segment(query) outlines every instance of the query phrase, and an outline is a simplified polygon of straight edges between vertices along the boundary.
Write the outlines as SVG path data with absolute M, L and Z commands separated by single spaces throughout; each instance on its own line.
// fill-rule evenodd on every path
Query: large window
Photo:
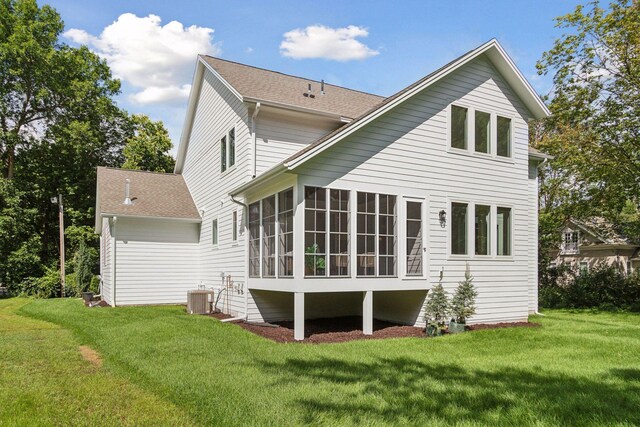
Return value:
M 305 276 L 326 276 L 326 189 L 315 187 L 305 187 Z
M 278 215 L 279 255 L 279 276 L 293 276 L 293 211 L 293 189 L 289 189 L 278 193 Z
M 379 214 L 378 218 L 379 228 L 378 238 L 379 258 L 379 276 L 395 276 L 396 274 L 396 219 L 396 196 L 380 194 L 379 197 Z
M 407 268 L 406 272 L 407 276 L 421 276 L 423 273 L 423 258 L 422 215 L 422 203 L 418 202 L 408 201 L 406 206 L 407 210 L 406 221 L 406 262 Z
M 220 143 L 220 168 L 221 172 L 225 172 L 227 169 L 232 167 L 235 163 L 235 128 L 233 128 L 228 131 L 226 135 L 221 138 Z
M 357 275 L 362 276 L 396 276 L 397 258 L 396 196 L 371 193 L 357 193 Z
M 305 187 L 305 276 L 325 276 L 344 277 L 350 275 L 350 264 L 349 247 L 350 243 L 349 222 L 349 190 L 328 189 L 316 187 Z
M 263 277 L 275 277 L 276 273 L 275 271 L 276 239 L 276 220 L 276 197 L 273 195 L 262 200 L 262 273 Z
M 563 239 L 561 251 L 564 254 L 575 254 L 579 253 L 579 231 L 565 231 L 563 235 Z
M 482 153 L 490 153 L 490 144 L 491 114 L 479 111 L 475 111 L 475 151 Z
M 329 190 L 330 196 L 329 216 L 330 220 L 329 237 L 329 275 L 334 276 L 350 276 L 349 249 L 349 190 Z
M 463 107 L 452 105 L 451 108 L 451 148 L 467 149 L 467 117 L 468 109 Z
M 497 255 L 504 256 L 511 255 L 511 208 L 501 207 L 497 207 L 497 242 L 498 240 Z
M 511 119 L 498 116 L 497 119 L 497 155 L 504 157 L 511 157 Z
M 376 271 L 375 265 L 376 261 L 376 193 L 359 193 L 357 195 L 357 274 L 360 276 L 376 276 Z
M 467 226 L 468 204 L 460 203 L 452 203 L 451 208 L 451 253 L 465 255 L 467 254 Z
M 249 216 L 248 220 L 249 232 L 249 271 L 250 277 L 284 277 L 293 275 L 293 211 L 294 207 L 293 200 L 293 189 L 288 189 L 249 205 Z
M 250 277 L 260 277 L 260 207 L 260 201 L 250 204 L 249 207 L 249 271 Z
M 490 222 L 491 210 L 490 206 L 480 205 L 475 205 L 475 255 L 489 255 L 490 251 Z

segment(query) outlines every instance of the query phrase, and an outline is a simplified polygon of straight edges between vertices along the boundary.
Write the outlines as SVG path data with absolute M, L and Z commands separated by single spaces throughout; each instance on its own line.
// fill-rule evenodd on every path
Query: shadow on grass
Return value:
M 298 397 L 296 402 L 303 412 L 305 422 L 312 423 L 322 419 L 330 419 L 341 423 L 356 424 L 436 422 L 453 424 L 461 422 L 527 424 L 537 422 L 566 425 L 581 425 L 609 423 L 640 424 L 640 385 L 628 381 L 638 379 L 638 370 L 612 370 L 611 375 L 601 381 L 540 371 L 499 368 L 494 370 L 464 369 L 454 364 L 431 364 L 408 358 L 380 358 L 373 362 L 349 362 L 333 358 L 310 360 L 288 359 L 279 363 L 263 362 L 265 369 L 284 375 L 283 381 L 289 384 L 316 384 L 321 391 L 312 397 Z

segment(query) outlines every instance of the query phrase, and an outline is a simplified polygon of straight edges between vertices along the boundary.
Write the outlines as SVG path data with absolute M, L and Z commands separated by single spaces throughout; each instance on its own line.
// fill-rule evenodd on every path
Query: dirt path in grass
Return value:
M 22 316 L 16 312 L 31 301 L 27 299 L 0 299 L 0 425 L 120 425 L 193 425 L 182 409 L 146 390 L 110 372 L 103 367 L 103 360 L 99 353 L 90 347 L 80 344 L 72 332 L 52 323 Z

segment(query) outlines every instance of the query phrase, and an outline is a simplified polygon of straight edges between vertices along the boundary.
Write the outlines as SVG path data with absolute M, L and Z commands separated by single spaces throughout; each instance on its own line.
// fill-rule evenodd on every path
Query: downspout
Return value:
M 252 168 L 252 179 L 256 177 L 257 173 L 257 148 L 256 125 L 256 120 L 261 106 L 261 102 L 256 102 L 256 106 L 252 115 L 251 130 L 252 134 L 253 154 L 252 159 L 253 163 Z M 237 203 L 236 201 L 232 199 L 233 201 Z
M 112 273 L 112 301 L 114 308 L 116 305 L 116 258 L 117 254 L 116 253 L 117 242 L 116 235 L 116 224 L 118 218 L 114 216 L 113 219 L 113 228 L 112 232 L 113 246 L 113 250 Z
M 248 294 L 249 296 L 248 283 L 249 278 L 248 269 L 248 257 L 247 253 L 248 247 L 248 231 L 245 225 L 245 231 L 244 235 L 245 241 L 244 249 L 245 265 L 245 276 L 244 280 L 245 285 L 244 294 L 244 316 L 239 316 L 235 318 L 221 320 L 224 322 L 227 322 L 237 320 L 248 320 Z M 237 200 L 231 194 L 230 198 L 232 202 L 238 204 L 244 208 L 244 212 L 243 219 L 246 225 L 248 223 L 248 219 L 249 209 L 248 205 Z M 255 140 L 255 132 L 254 134 L 254 142 Z

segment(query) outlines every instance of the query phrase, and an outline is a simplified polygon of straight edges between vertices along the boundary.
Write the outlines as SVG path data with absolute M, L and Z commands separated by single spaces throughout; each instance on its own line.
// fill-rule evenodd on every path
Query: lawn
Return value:
M 640 316 L 631 314 L 550 311 L 531 320 L 542 323 L 542 328 L 494 329 L 432 339 L 410 338 L 387 340 L 362 340 L 339 344 L 277 344 L 211 318 L 185 315 L 182 307 L 134 307 L 86 309 L 78 300 L 0 300 L 0 425 L 29 424 L 32 416 L 42 424 L 101 424 L 195 425 L 461 425 L 488 424 L 511 425 L 640 425 Z M 98 351 L 104 363 L 100 368 L 83 359 L 78 349 L 83 344 Z

